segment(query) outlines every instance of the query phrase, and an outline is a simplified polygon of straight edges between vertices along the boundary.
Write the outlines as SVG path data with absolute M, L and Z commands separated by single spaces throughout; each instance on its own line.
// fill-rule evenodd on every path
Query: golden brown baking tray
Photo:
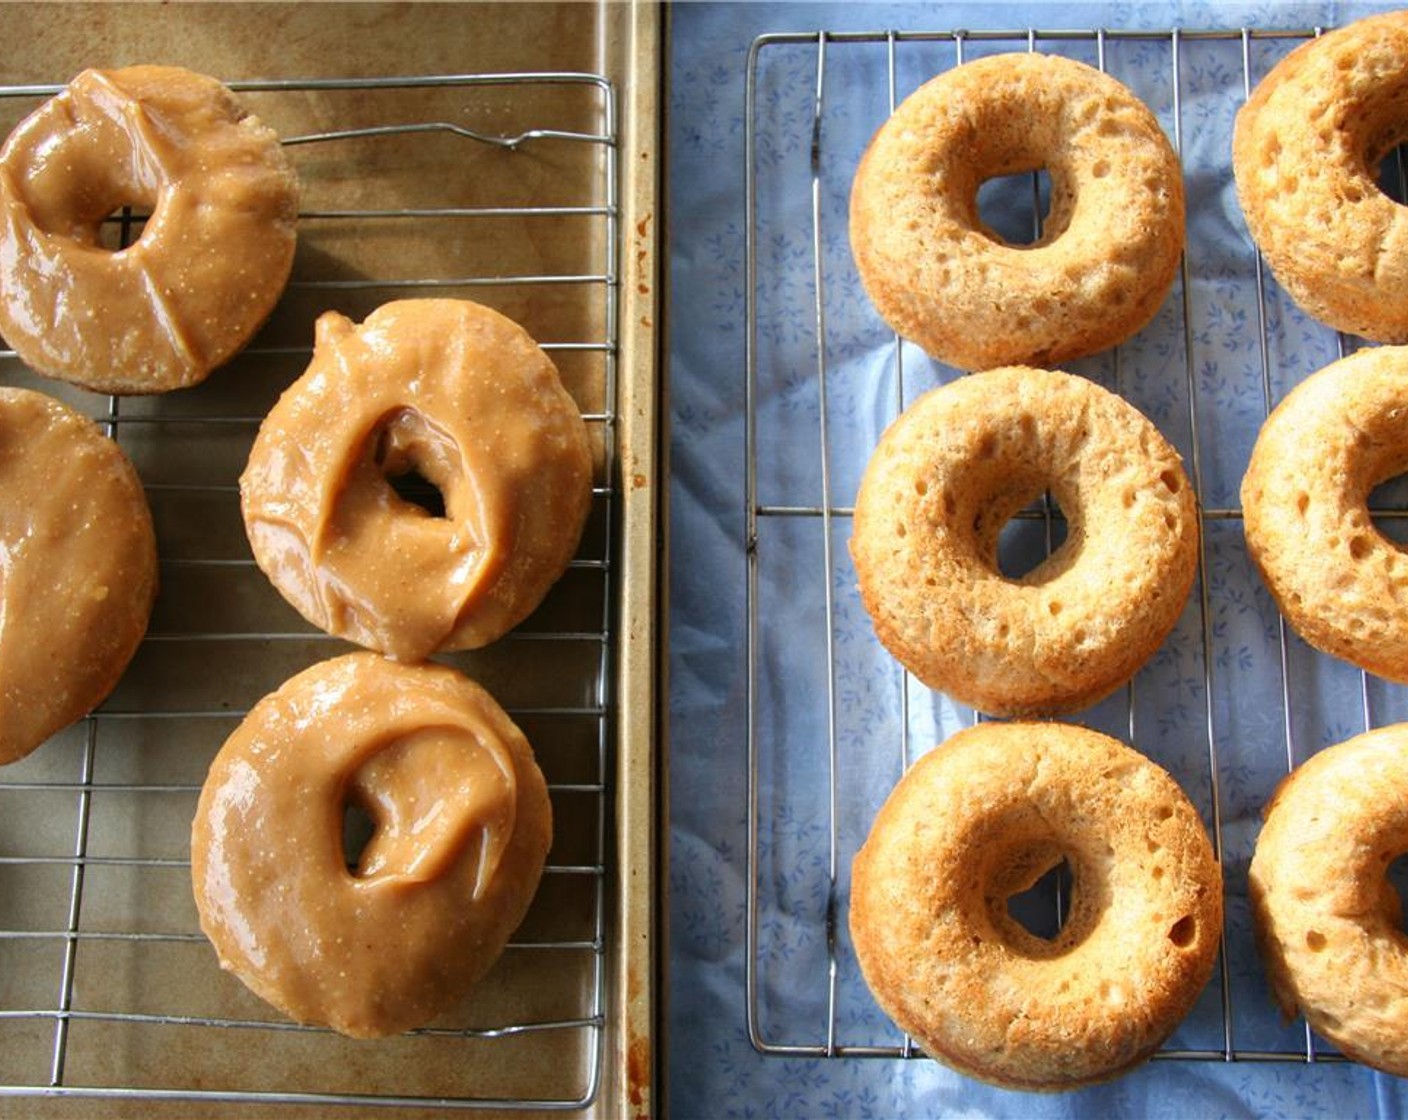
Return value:
M 90 717 L 0 774 L 0 1114 L 249 1115 L 280 1102 L 284 1115 L 465 1108 L 648 1115 L 654 1110 L 656 507 L 656 123 L 658 14 L 652 4 L 476 5 L 97 5 L 0 5 L 0 134 L 80 69 L 150 61 L 185 65 L 223 79 L 285 139 L 304 186 L 294 278 L 270 321 L 245 353 L 198 387 L 155 398 L 106 398 L 39 380 L 0 344 L 0 382 L 41 388 L 103 423 L 138 465 L 156 517 L 162 584 L 149 634 L 116 692 Z M 514 634 L 484 651 L 449 658 L 491 689 L 532 739 L 550 783 L 558 829 L 540 897 L 492 975 L 464 1007 L 421 1032 L 374 1044 L 287 1023 L 223 973 L 199 932 L 189 887 L 189 823 L 207 763 L 247 707 L 299 669 L 346 648 L 304 624 L 254 567 L 242 530 L 235 483 L 262 414 L 309 358 L 314 317 L 330 308 L 359 319 L 381 302 L 423 294 L 477 299 L 517 319 L 550 352 L 586 417 L 598 453 L 593 517 L 577 560 L 542 608 Z M 115 210 L 109 227 L 114 245 L 140 236 L 142 214 Z

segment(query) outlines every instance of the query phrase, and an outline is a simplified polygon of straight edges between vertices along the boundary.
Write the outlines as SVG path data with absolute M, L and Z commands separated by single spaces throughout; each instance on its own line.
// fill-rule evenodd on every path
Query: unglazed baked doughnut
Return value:
M 1184 242 L 1184 195 L 1179 162 L 1153 114 L 1123 85 L 1089 66 L 1051 54 L 1003 54 L 966 63 L 929 81 L 904 100 L 872 140 L 858 167 L 850 198 L 850 238 L 860 278 L 882 318 L 941 362 L 973 370 L 1012 364 L 1050 365 L 1107 348 L 1128 339 L 1151 319 L 1171 286 Z M 978 188 L 989 179 L 1045 168 L 1050 177 L 1050 206 L 1039 238 L 1029 245 L 1010 244 L 983 222 L 978 209 Z
M 300 1022 L 325 1024 L 346 1035 L 371 1038 L 413 1029 L 458 1003 L 498 957 L 534 897 L 551 839 L 551 810 L 546 787 L 526 739 L 484 689 L 443 665 L 404 666 L 365 651 L 314 665 L 259 702 L 221 749 L 204 784 L 192 830 L 192 876 L 201 925 L 223 964 L 259 996 Z M 344 861 L 343 820 L 348 802 L 362 806 L 376 827 L 354 870 Z
M 80 718 L 107 696 L 127 666 L 146 631 L 157 585 L 157 556 L 151 515 L 140 480 L 125 454 L 89 420 L 44 394 L 16 388 L 0 388 L 0 764 L 26 756 L 53 734 Z
M 548 357 L 517 324 L 486 307 L 458 300 L 407 300 L 383 305 L 358 326 L 336 312 L 318 318 L 313 362 L 277 403 L 261 426 L 241 481 L 242 510 L 255 559 L 279 590 L 309 621 L 329 632 L 406 661 L 421 660 L 436 651 L 474 648 L 495 640 L 531 612 L 571 562 L 590 507 L 592 468 L 585 423 Z M 444 518 L 398 497 L 387 479 L 415 469 L 444 495 Z
M 216 80 L 175 67 L 139 66 L 111 71 L 86 70 L 18 126 L 0 152 L 0 331 L 27 364 L 44 374 L 105 393 L 154 393 L 196 384 L 241 349 L 272 309 L 289 276 L 294 250 L 298 183 L 274 132 L 245 111 L 226 88 Z M 151 215 L 135 243 L 114 253 L 99 244 L 99 228 L 105 216 L 125 204 L 150 209 Z
M 1364 348 L 1314 373 L 1290 392 L 1272 413 L 1259 433 L 1241 489 L 1247 548 L 1274 599 L 1291 626 L 1312 646 L 1389 679 L 1408 682 L 1408 554 L 1374 527 L 1366 505 L 1374 486 L 1408 469 L 1408 347 Z
M 1305 311 L 1333 327 L 1382 342 L 1408 342 L 1408 209 L 1383 194 L 1377 182 L 1380 161 L 1408 136 L 1408 12 L 1396 11 L 1366 18 L 1306 42 L 1285 56 L 1261 81 L 1235 119 L 1233 163 L 1238 196 L 1251 234 L 1279 282 Z
M 1220 939 L 1223 903 L 1219 868 L 1199 815 L 1170 776 L 1139 753 L 1098 732 L 1054 723 L 983 723 L 955 735 L 908 771 L 886 801 L 853 865 L 849 926 L 863 975 L 881 1008 L 932 1056 L 973 1077 L 1016 1089 L 1061 1090 L 1109 1079 L 1149 1056 L 1185 1016 L 1210 977 Z M 1052 940 L 1031 933 L 1008 913 L 1008 899 L 1027 890 L 1064 859 L 1074 875 L 1067 918 Z
M 963 377 L 919 397 L 885 432 L 867 466 L 857 498 L 850 545 L 862 598 L 881 643 L 921 681 L 983 711 L 1002 715 L 1047 714 L 1086 707 L 1127 681 L 1167 636 L 1183 609 L 1199 560 L 1197 504 L 1176 451 L 1136 408 L 1094 383 L 1068 373 L 1013 367 Z M 1048 489 L 1067 519 L 1067 539 L 1045 561 L 1019 578 L 1007 578 L 998 567 L 999 532 L 1011 517 Z
M 1314 1030 L 1331 1040 L 1346 1056 L 1399 1076 L 1408 1076 L 1408 951 L 1405 947 L 1400 898 L 1385 874 L 1391 861 L 1408 851 L 1408 725 L 1401 724 L 1373 730 L 1315 754 L 1283 781 L 1270 802 L 1249 870 L 1249 887 L 1258 944 L 1276 1000 L 1288 1019 L 1300 1010 Z

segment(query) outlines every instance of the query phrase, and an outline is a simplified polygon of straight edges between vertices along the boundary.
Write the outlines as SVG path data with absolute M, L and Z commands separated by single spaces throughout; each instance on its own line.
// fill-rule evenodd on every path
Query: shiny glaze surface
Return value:
M 11 762 L 31 752 L 51 735 L 81 717 L 107 695 L 125 668 L 144 634 L 156 589 L 156 551 L 151 516 L 140 481 L 123 452 L 90 421 L 43 393 L 0 387 L 0 762 Z
M 240 349 L 272 310 L 293 265 L 298 183 L 273 131 L 248 114 L 216 80 L 176 67 L 139 66 L 106 72 L 87 70 L 17 126 L 0 152 L 0 332 L 26 363 L 42 373 L 104 392 L 151 393 L 195 384 Z M 132 245 L 114 251 L 99 240 L 103 218 L 126 204 L 152 215 Z
M 242 511 L 255 559 L 280 591 L 309 621 L 331 633 L 405 661 L 421 660 L 435 651 L 474 648 L 494 640 L 531 613 L 567 566 L 576 549 L 591 500 L 591 460 L 584 421 L 549 359 L 521 328 L 495 311 L 463 300 L 407 300 L 383 305 L 358 326 L 334 311 L 318 319 L 314 357 L 305 373 L 287 390 L 263 423 L 241 480 Z M 441 492 L 446 514 L 442 518 L 399 496 L 388 480 L 414 470 Z
M 203 789 L 192 831 L 192 878 L 202 926 L 225 966 L 256 993 L 299 1021 L 322 1023 L 359 1038 L 388 1035 L 423 1024 L 458 1001 L 492 964 L 531 903 L 551 838 L 551 811 L 545 784 L 527 741 L 487 692 L 455 671 L 438 665 L 405 666 L 363 651 L 308 668 L 258 704 L 221 749 Z M 361 807 L 375 827 L 353 868 L 344 856 L 344 815 L 349 805 Z

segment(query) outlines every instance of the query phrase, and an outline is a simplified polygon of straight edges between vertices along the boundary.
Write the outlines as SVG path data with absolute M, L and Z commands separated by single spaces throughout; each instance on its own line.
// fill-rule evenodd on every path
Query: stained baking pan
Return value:
M 94 714 L 0 774 L 0 1113 L 233 1115 L 277 1102 L 299 1111 L 445 1108 L 650 1114 L 654 1105 L 655 600 L 655 209 L 656 13 L 652 5 L 278 5 L 0 7 L 0 132 L 8 129 L 80 69 L 151 61 L 184 65 L 226 80 L 285 140 L 304 187 L 293 280 L 270 320 L 246 352 L 199 387 L 153 398 L 106 398 L 38 378 L 0 343 L 0 384 L 34 387 L 64 399 L 105 426 L 138 466 L 157 521 L 161 587 L 149 634 L 117 690 Z M 558 829 L 540 897 L 489 979 L 461 1009 L 417 1033 L 375 1044 L 285 1022 L 222 972 L 199 931 L 189 888 L 189 822 L 208 761 L 250 704 L 302 668 L 348 648 L 304 624 L 254 567 L 239 519 L 236 481 L 262 414 L 310 357 L 313 319 L 330 308 L 359 319 L 382 302 L 424 294 L 474 299 L 516 318 L 549 351 L 586 418 L 597 455 L 593 513 L 579 556 L 543 607 L 511 636 L 483 651 L 447 658 L 491 689 L 533 741 L 549 781 Z M 107 226 L 114 246 L 140 237 L 143 213 L 117 208 Z

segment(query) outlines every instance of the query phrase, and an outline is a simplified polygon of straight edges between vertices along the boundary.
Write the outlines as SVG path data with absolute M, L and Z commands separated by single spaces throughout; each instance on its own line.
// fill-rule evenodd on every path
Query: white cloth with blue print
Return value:
M 1108 1116 L 1401 1116 L 1407 1103 L 1398 1081 L 1345 1062 L 1157 1060 L 1108 1085 L 1053 1097 L 1005 1092 L 973 1082 L 925 1058 L 799 1058 L 759 1054 L 749 1039 L 745 928 L 748 839 L 744 374 L 747 315 L 744 94 L 751 43 L 764 32 L 1070 28 L 1298 29 L 1343 24 L 1385 4 L 683 4 L 672 8 L 668 103 L 670 303 L 667 407 L 671 433 L 669 683 L 669 1049 L 671 1116 L 688 1117 Z M 902 1042 L 861 983 L 844 925 L 850 858 L 903 766 L 973 716 L 902 677 L 876 641 L 856 597 L 846 549 L 850 506 L 870 449 L 901 403 L 957 375 L 906 344 L 901 351 L 864 296 L 850 260 L 845 217 L 850 180 L 863 147 L 888 111 L 888 45 L 827 43 L 819 149 L 820 266 L 813 251 L 812 153 L 818 45 L 774 44 L 757 51 L 756 161 L 757 495 L 772 513 L 758 520 L 758 662 L 754 680 L 758 753 L 759 910 L 755 1028 L 766 1044 L 893 1048 Z M 1154 321 L 1126 346 L 1064 367 L 1120 392 L 1154 420 L 1198 473 L 1205 512 L 1206 619 L 1201 591 L 1133 687 L 1076 718 L 1135 745 L 1174 774 L 1223 841 L 1227 908 L 1226 991 L 1237 1052 L 1305 1052 L 1304 1026 L 1280 1023 L 1253 952 L 1245 875 L 1264 803 L 1289 763 L 1374 724 L 1408 718 L 1408 689 L 1372 681 L 1290 639 L 1283 690 L 1279 619 L 1247 558 L 1236 513 L 1239 482 L 1267 404 L 1261 355 L 1267 354 L 1271 401 L 1340 352 L 1341 340 L 1299 312 L 1267 274 L 1259 302 L 1254 257 L 1234 194 L 1229 155 L 1232 120 L 1243 94 L 1243 40 L 1180 39 L 1176 90 L 1169 37 L 1035 41 L 1034 48 L 1103 64 L 1138 93 L 1180 141 L 1190 217 L 1187 268 Z M 1168 1044 L 1175 1050 L 1220 1053 L 1226 1044 L 1221 976 Z M 896 44 L 897 97 L 956 61 L 953 40 Z M 1290 48 L 1284 40 L 1249 40 L 1253 81 Z M 965 57 L 1029 46 L 1028 42 L 964 40 Z M 832 891 L 831 767 L 836 769 L 837 889 Z M 828 979 L 827 910 L 836 918 L 836 983 Z M 829 522 L 805 512 L 823 506 L 823 478 L 836 514 Z M 815 292 L 820 275 L 825 347 L 819 354 Z M 826 380 L 826 455 L 821 454 L 821 371 Z

